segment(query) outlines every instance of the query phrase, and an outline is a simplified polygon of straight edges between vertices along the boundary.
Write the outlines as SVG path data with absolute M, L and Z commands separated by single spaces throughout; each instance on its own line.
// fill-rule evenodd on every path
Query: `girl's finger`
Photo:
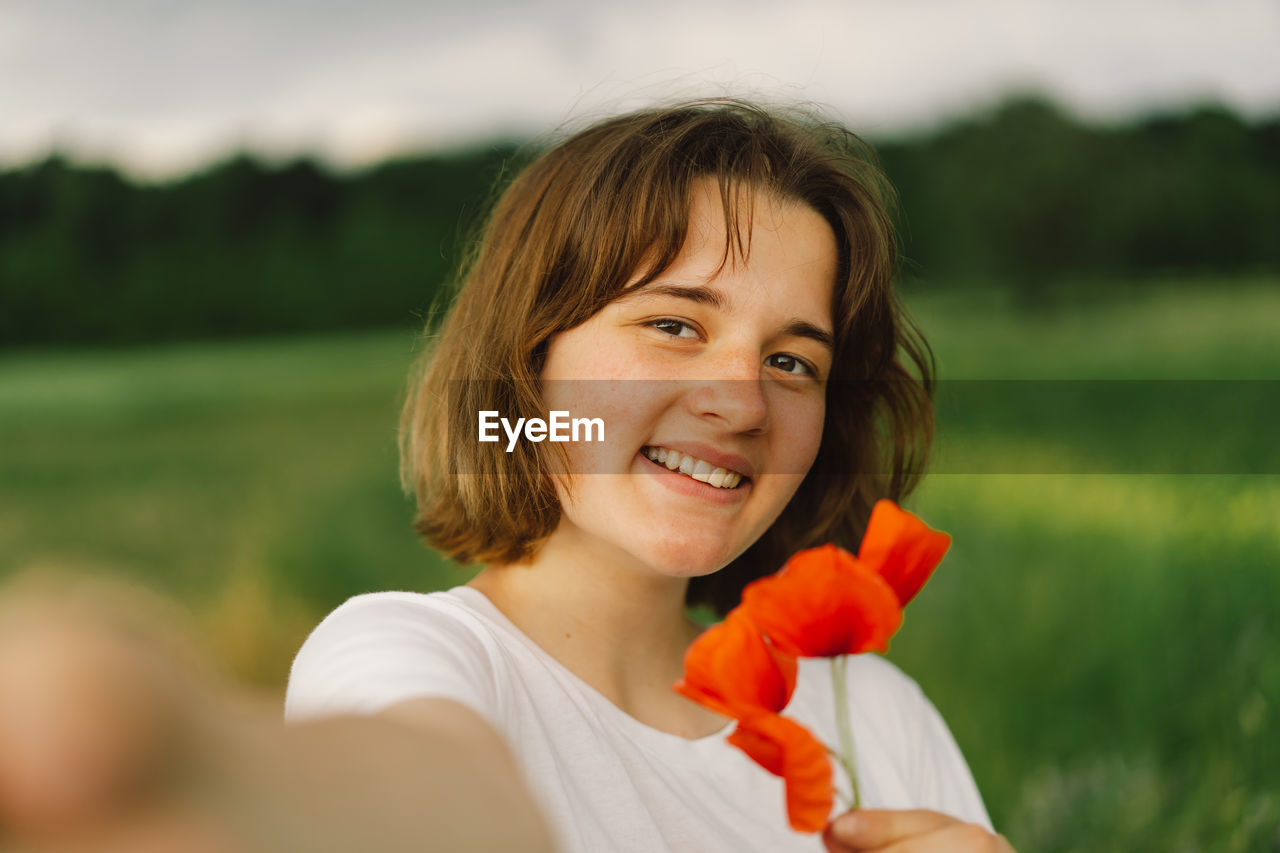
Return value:
M 875 849 L 903 839 L 934 832 L 950 825 L 960 823 L 954 818 L 931 810 L 894 810 L 858 809 L 839 816 L 829 825 L 826 835 L 833 842 L 844 847 L 828 845 L 828 849 L 843 850 Z

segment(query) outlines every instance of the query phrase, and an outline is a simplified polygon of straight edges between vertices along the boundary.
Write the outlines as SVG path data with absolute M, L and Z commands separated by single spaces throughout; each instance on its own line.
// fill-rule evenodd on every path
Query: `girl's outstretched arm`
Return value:
M 342 717 L 285 727 L 274 704 L 238 699 L 199 669 L 159 625 L 111 598 L 52 595 L 47 588 L 37 595 L 0 592 L 0 853 L 161 853 L 245 853 L 383 851 L 553 851 L 550 835 L 502 737 L 474 711 L 449 700 L 414 699 L 373 717 Z

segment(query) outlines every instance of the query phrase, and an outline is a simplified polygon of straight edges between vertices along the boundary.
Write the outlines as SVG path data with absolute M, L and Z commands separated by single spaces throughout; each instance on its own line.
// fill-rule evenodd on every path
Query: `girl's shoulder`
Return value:
M 966 761 L 942 715 L 914 678 L 890 661 L 874 653 L 848 657 L 845 687 L 860 767 L 875 781 L 877 806 L 891 808 L 931 808 L 990 828 L 990 821 Z M 831 744 L 837 743 L 835 688 L 830 659 L 801 659 L 793 713 Z
M 904 745 L 912 741 L 918 728 L 929 721 L 936 710 L 917 682 L 892 662 L 879 655 L 869 653 L 846 657 L 844 683 L 850 713 L 878 738 Z M 812 715 L 821 721 L 834 720 L 836 681 L 832 669 L 832 658 L 801 658 L 800 662 L 796 695 L 793 701 L 795 710 Z
M 412 630 L 423 629 L 435 624 L 464 626 L 469 624 L 476 610 L 469 604 L 466 586 L 428 593 L 406 591 L 384 591 L 359 594 L 348 599 L 325 616 L 309 636 L 307 642 L 339 635 L 397 628 Z
M 868 713 L 879 711 L 899 716 L 921 710 L 930 703 L 919 684 L 894 663 L 876 653 L 847 656 L 845 666 L 845 685 L 849 698 L 855 709 L 861 709 Z M 800 658 L 799 663 L 798 690 L 804 691 L 806 700 L 826 703 L 832 700 L 836 684 L 832 671 L 832 658 Z
M 501 637 L 462 586 L 451 590 L 427 593 L 393 591 L 362 594 L 349 599 L 326 616 L 307 637 L 292 664 L 286 696 L 285 718 L 290 721 L 347 713 L 374 713 L 405 699 L 432 695 L 456 699 L 491 717 L 499 706 L 495 677 L 501 654 Z

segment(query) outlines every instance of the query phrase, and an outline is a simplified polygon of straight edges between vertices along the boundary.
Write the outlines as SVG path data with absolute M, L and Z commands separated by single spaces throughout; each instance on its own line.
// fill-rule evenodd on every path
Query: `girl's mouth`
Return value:
M 751 482 L 749 478 L 740 473 L 716 466 L 706 461 L 681 452 L 658 446 L 644 446 L 640 453 L 652 463 L 718 489 L 733 490 Z

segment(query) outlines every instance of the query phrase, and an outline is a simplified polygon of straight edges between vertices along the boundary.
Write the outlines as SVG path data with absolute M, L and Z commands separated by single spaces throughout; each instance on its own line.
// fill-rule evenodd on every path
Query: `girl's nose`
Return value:
M 757 433 L 765 431 L 769 424 L 769 407 L 761 374 L 760 362 L 755 353 L 719 362 L 716 370 L 708 373 L 715 378 L 693 380 L 687 399 L 696 416 L 716 422 L 718 426 L 736 433 L 746 432 Z

